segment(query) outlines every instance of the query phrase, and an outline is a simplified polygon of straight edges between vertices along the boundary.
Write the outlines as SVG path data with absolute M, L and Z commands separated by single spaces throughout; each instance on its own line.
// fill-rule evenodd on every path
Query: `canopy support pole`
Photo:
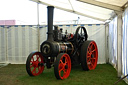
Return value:
M 122 13 L 118 13 L 117 18 L 117 67 L 118 77 L 121 77 L 122 73 L 122 22 L 123 24 L 122 19 Z
M 38 36 L 38 51 L 40 51 L 40 28 L 39 25 L 40 27 L 39 22 L 39 2 L 37 2 L 37 24 Z
M 105 51 L 106 63 L 109 63 L 109 50 L 108 46 L 109 42 L 108 43 L 109 35 L 109 24 L 107 22 L 105 25 Z

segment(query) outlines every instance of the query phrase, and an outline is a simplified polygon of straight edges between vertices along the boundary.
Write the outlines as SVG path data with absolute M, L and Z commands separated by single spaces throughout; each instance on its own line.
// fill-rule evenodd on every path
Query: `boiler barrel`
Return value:
M 41 48 L 42 49 L 40 49 L 42 54 L 43 54 L 44 57 L 54 57 L 58 55 L 60 53 L 65 53 L 69 54 L 69 55 L 73 53 L 74 49 L 74 48 L 71 42 L 59 42 L 51 41 L 53 42 L 45 41 L 46 42 L 42 43 Z
M 61 42 L 57 43 L 59 47 L 59 53 L 65 53 L 72 54 L 73 50 L 74 50 L 73 46 L 71 42 Z

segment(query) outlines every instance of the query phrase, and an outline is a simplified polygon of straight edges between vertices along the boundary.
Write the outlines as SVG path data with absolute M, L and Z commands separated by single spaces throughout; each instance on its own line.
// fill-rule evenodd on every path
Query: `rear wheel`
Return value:
M 31 76 L 36 76 L 42 73 L 44 69 L 44 61 L 43 57 L 40 52 L 32 52 L 28 57 L 26 63 L 26 69 L 27 73 Z
M 64 53 L 60 53 L 57 57 L 57 58 L 54 65 L 54 73 L 57 79 L 64 79 L 68 78 L 69 74 L 70 76 L 71 66 L 71 61 L 69 55 Z
M 85 70 L 90 70 L 95 69 L 97 65 L 98 55 L 98 51 L 97 46 L 95 42 L 96 41 L 85 41 L 82 46 L 81 48 L 81 52 L 80 56 L 81 60 L 81 65 L 84 71 Z

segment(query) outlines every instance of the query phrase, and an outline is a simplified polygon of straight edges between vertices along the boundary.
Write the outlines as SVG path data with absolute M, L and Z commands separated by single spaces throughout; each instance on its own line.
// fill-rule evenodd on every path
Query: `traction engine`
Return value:
M 81 65 L 83 69 L 84 70 L 86 71 L 95 69 L 96 65 L 97 65 L 98 55 L 98 51 L 97 46 L 95 42 L 96 41 L 91 40 L 87 40 L 88 36 L 85 27 L 81 26 L 79 26 L 76 30 L 75 34 L 74 35 L 70 33 L 69 35 L 66 30 L 65 34 L 63 34 L 63 30 L 58 28 L 57 26 L 54 26 L 54 31 L 53 28 L 53 14 L 54 8 L 53 6 L 49 6 L 47 7 L 48 11 L 48 25 L 47 40 L 43 42 L 40 46 L 40 52 L 34 52 L 30 53 L 30 54 L 27 59 L 26 63 L 26 67 L 27 73 L 31 76 L 36 76 L 40 74 L 44 71 L 44 67 L 51 68 L 53 65 L 54 67 L 54 73 L 56 78 L 59 79 L 66 79 L 70 74 L 71 70 L 71 66 L 74 65 Z

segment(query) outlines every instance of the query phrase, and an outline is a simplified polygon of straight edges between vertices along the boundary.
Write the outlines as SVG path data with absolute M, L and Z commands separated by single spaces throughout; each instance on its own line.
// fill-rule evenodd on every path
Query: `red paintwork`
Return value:
M 97 65 L 98 55 L 98 51 L 96 43 L 93 41 L 89 44 L 87 52 L 87 65 L 89 70 L 95 69 L 96 65 Z
M 39 63 L 44 63 L 43 58 L 43 57 L 40 53 L 36 52 L 38 53 L 35 53 L 31 59 L 30 64 L 30 68 L 31 72 L 33 75 L 34 76 L 38 75 L 42 73 L 44 69 L 44 66 L 39 66 Z
M 65 54 L 61 57 L 61 58 L 59 62 L 60 63 L 58 69 L 59 67 L 59 75 L 61 79 L 65 79 L 69 76 L 71 69 L 71 61 L 69 55 Z M 68 66 L 67 70 L 66 68 L 65 70 L 65 66 Z

